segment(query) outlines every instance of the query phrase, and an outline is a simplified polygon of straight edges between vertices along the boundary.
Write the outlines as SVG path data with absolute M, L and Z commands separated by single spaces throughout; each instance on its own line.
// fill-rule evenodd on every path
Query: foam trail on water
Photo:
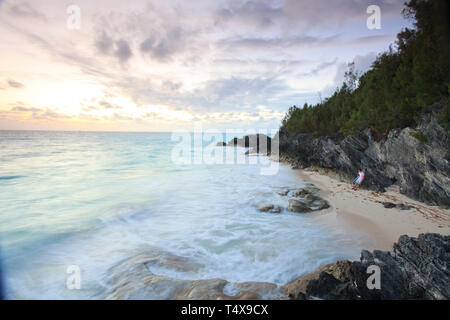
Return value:
M 287 212 L 277 215 L 258 212 L 257 207 L 263 204 L 274 204 L 286 208 L 288 199 L 274 192 L 283 187 L 300 187 L 302 183 L 289 167 L 281 166 L 276 176 L 264 176 L 257 165 L 177 165 L 171 162 L 170 153 L 173 146 L 169 134 L 1 132 L 0 146 L 5 155 L 0 162 L 3 177 L 22 177 L 18 179 L 4 179 L 0 185 L 2 206 L 9 209 L 0 218 L 0 230 L 6 263 L 8 291 L 11 298 L 46 298 L 65 299 L 104 298 L 110 268 L 130 257 L 150 249 L 168 252 L 195 262 L 198 268 L 185 272 L 160 264 L 148 265 L 153 273 L 189 280 L 198 279 L 221 278 L 231 282 L 258 281 L 272 282 L 281 285 L 324 264 L 340 259 L 356 259 L 365 240 L 358 234 L 330 228 L 314 215 L 304 215 Z M 81 290 L 67 290 L 67 268 L 72 265 L 79 266 L 81 271 Z

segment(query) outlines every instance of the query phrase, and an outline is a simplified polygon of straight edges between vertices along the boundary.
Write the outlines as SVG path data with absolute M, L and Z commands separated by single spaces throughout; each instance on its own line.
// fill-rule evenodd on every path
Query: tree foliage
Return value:
M 448 4 L 446 0 L 410 0 L 403 10 L 404 17 L 413 21 L 414 28 L 405 28 L 397 36 L 395 50 L 391 45 L 388 51 L 379 55 L 373 63 L 370 70 L 361 76 L 354 70 L 354 64 L 350 64 L 343 84 L 328 98 L 315 105 L 305 104 L 302 109 L 294 106 L 289 109 L 282 122 L 282 128 L 291 133 L 311 133 L 315 136 L 330 136 L 354 134 L 366 128 L 370 128 L 376 137 L 382 137 L 391 129 L 415 125 L 416 115 L 429 112 L 426 106 L 438 101 L 448 101 L 450 82 Z M 441 121 L 444 125 L 449 122 L 448 103 L 445 103 L 441 115 Z

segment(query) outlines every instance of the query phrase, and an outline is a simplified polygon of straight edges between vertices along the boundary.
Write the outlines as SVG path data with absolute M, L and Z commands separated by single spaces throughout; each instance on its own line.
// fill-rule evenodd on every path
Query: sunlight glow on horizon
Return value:
M 49 0 L 32 1 L 0 1 L 0 124 L 0 129 L 97 130 L 140 131 L 168 131 L 200 121 L 209 127 L 264 127 L 277 128 L 290 105 L 318 102 L 319 96 L 326 97 L 341 83 L 347 62 L 355 60 L 359 68 L 366 70 L 379 52 L 385 51 L 405 22 L 400 15 L 401 1 L 387 1 L 381 6 L 385 13 L 383 29 L 372 31 L 365 28 L 366 6 L 363 0 L 356 8 L 344 3 L 324 6 L 319 2 L 299 4 L 293 0 L 259 2 L 249 9 L 249 2 L 245 0 L 236 1 L 222 0 L 213 3 L 203 0 L 187 3 L 174 0 L 163 3 L 156 1 L 138 1 L 131 4 L 116 0 L 93 3 L 82 0 L 78 4 L 81 10 L 81 30 L 67 30 L 66 23 L 68 17 L 65 4 Z

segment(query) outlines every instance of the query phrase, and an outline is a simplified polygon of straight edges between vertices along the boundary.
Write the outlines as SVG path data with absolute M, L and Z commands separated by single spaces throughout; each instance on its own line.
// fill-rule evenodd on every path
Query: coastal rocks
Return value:
M 281 208 L 280 206 L 276 206 L 271 204 L 267 205 L 264 205 L 258 208 L 259 211 L 262 212 L 279 213 L 281 213 Z
M 319 189 L 312 185 L 305 186 L 307 187 L 294 190 L 291 193 L 292 198 L 288 199 L 289 205 L 288 210 L 293 212 L 297 212 L 301 213 L 321 210 L 329 207 L 329 203 L 318 195 Z
M 238 146 L 250 149 L 245 154 L 259 153 L 265 155 L 270 155 L 271 151 L 272 139 L 266 135 L 262 134 L 253 134 L 251 135 L 247 135 L 241 138 L 236 137 L 226 143 L 222 142 L 217 143 L 216 146 Z
M 395 206 L 401 210 L 410 210 L 416 208 L 413 206 L 409 205 L 405 205 L 401 203 L 399 204 L 398 204 Z
M 329 203 L 319 195 L 320 189 L 316 187 L 312 184 L 307 184 L 305 187 L 294 189 L 284 187 L 275 191 L 279 195 L 283 197 L 289 196 L 288 201 L 288 205 L 287 210 L 293 212 L 305 213 L 324 209 L 329 208 Z M 282 210 L 282 207 L 271 204 L 259 206 L 259 211 L 263 212 L 280 213 Z
M 390 252 L 376 250 L 372 252 L 362 251 L 360 261 L 339 261 L 333 264 L 325 266 L 282 287 L 282 291 L 293 299 L 362 299 L 367 300 L 390 299 L 450 299 L 450 293 L 450 243 L 450 236 L 429 233 L 421 234 L 416 238 L 405 236 L 401 236 Z M 368 289 L 367 281 L 372 272 L 367 273 L 370 266 L 377 266 L 380 270 L 380 284 L 379 288 Z
M 106 294 L 106 299 L 188 299 L 192 300 L 203 299 L 252 299 L 275 298 L 283 298 L 277 285 L 271 283 L 255 282 L 232 283 L 222 279 L 186 280 L 166 275 L 156 274 L 151 270 L 165 270 L 169 273 L 186 275 L 194 277 L 197 270 L 203 267 L 187 258 L 177 256 L 157 249 L 153 249 L 125 260 L 109 270 L 109 277 L 108 284 L 110 288 Z
M 292 196 L 297 197 L 316 196 L 320 190 L 316 187 L 313 185 L 306 185 L 308 186 L 299 189 L 293 190 L 291 194 Z
M 185 278 L 193 279 L 204 266 L 184 257 L 180 257 L 157 249 L 151 249 L 121 262 L 109 270 L 107 284 L 109 289 L 105 294 L 106 299 L 288 299 L 346 299 L 367 300 L 390 299 L 450 299 L 450 236 L 428 233 L 415 237 L 401 236 L 390 252 L 375 250 L 371 252 L 363 250 L 359 261 L 340 261 L 326 265 L 281 287 L 273 283 L 259 282 L 246 282 L 234 283 L 220 278 L 196 280 L 189 280 Z M 368 272 L 370 266 L 372 271 L 375 265 L 380 271 L 380 286 L 370 289 L 366 283 L 374 271 Z
M 382 202 L 382 203 L 385 209 L 386 208 L 392 208 L 396 207 L 396 204 L 389 202 Z
M 291 189 L 285 187 L 277 190 L 275 192 L 282 197 L 289 196 L 288 200 L 288 204 L 287 210 L 293 212 L 305 213 L 324 209 L 329 208 L 329 203 L 325 200 L 319 196 L 320 189 L 316 187 L 312 184 L 307 184 L 305 187 L 291 190 Z M 271 204 L 259 206 L 258 210 L 262 212 L 281 213 L 282 209 L 280 206 L 276 206 Z
M 289 193 L 289 189 L 284 189 L 282 190 L 277 190 L 276 193 L 281 196 L 285 196 Z
M 289 211 L 298 212 L 308 212 L 312 211 L 307 202 L 303 199 L 292 198 L 292 199 L 287 200 L 289 201 L 289 205 L 288 209 Z
M 349 136 L 342 139 L 326 137 L 316 138 L 309 134 L 289 134 L 281 129 L 279 133 L 280 160 L 289 162 L 292 166 L 299 168 L 313 166 L 326 170 L 335 174 L 340 178 L 349 182 L 353 181 L 360 167 L 364 169 L 366 177 L 362 187 L 374 190 L 381 191 L 394 184 L 400 186 L 400 192 L 410 197 L 432 205 L 450 206 L 450 139 L 447 131 L 439 125 L 437 118 L 431 115 L 423 115 L 415 129 L 407 128 L 400 130 L 391 130 L 385 140 L 377 141 L 373 139 L 371 131 L 367 129 L 354 136 Z M 426 141 L 420 141 L 414 137 L 414 132 L 419 132 L 426 137 Z
M 414 209 L 414 206 L 408 205 L 404 205 L 406 204 L 400 203 L 396 204 L 391 202 L 382 202 L 382 206 L 383 204 L 384 208 L 386 208 L 390 209 L 391 208 L 397 208 L 401 210 L 407 210 Z

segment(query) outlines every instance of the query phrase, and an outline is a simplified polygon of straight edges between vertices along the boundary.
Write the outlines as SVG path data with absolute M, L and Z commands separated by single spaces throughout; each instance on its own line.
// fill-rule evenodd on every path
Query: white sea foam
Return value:
M 17 154 L 22 140 L 2 142 L 10 152 L 9 162 L 1 164 L 8 176 L 24 175 L 24 178 L 8 180 L 9 187 L 1 186 L 3 205 L 10 209 L 7 217 L 1 216 L 1 228 L 6 258 L 8 291 L 11 298 L 54 299 L 103 298 L 110 268 L 125 259 L 153 247 L 190 259 L 199 264 L 199 269 L 186 272 L 159 265 L 148 266 L 153 273 L 184 279 L 222 278 L 232 282 L 255 281 L 272 282 L 281 285 L 324 264 L 345 258 L 358 258 L 364 239 L 359 235 L 331 229 L 314 215 L 304 215 L 286 212 L 276 215 L 258 212 L 258 205 L 271 203 L 287 208 L 287 199 L 274 192 L 282 187 L 297 187 L 302 184 L 290 168 L 281 165 L 277 176 L 262 176 L 257 165 L 206 165 L 176 166 L 170 162 L 170 134 L 74 134 L 64 133 L 56 136 L 57 146 L 48 145 L 50 137 L 31 137 L 41 154 L 29 162 L 23 162 Z M 68 265 L 78 265 L 81 270 L 81 290 L 66 289 L 67 269 Z

